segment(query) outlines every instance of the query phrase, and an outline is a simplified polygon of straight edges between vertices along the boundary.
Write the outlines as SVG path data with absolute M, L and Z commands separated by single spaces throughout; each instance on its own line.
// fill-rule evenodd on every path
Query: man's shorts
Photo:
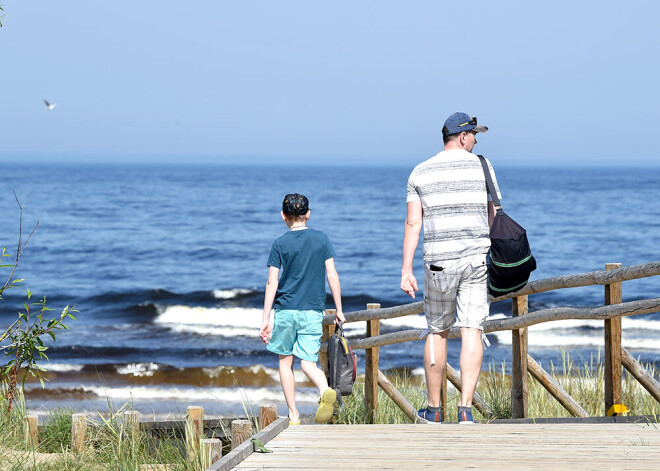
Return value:
M 441 261 L 431 264 L 437 267 L 441 267 L 442 271 L 432 271 L 429 263 L 425 263 L 424 296 L 424 306 L 429 332 L 441 332 L 450 328 L 453 324 L 457 327 L 466 327 L 479 329 L 483 331 L 483 325 L 489 313 L 489 304 L 487 290 L 487 275 L 486 254 L 477 254 L 458 259 Z
M 267 345 L 267 350 L 280 355 L 293 355 L 301 359 L 314 362 L 318 361 L 318 355 L 322 333 L 323 312 L 319 310 L 276 310 L 274 314 L 274 325 L 271 339 Z

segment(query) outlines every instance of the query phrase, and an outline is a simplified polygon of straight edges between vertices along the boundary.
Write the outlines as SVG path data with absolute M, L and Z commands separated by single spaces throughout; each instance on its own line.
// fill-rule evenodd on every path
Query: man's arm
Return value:
M 492 201 L 488 201 L 488 218 L 489 228 L 492 228 L 493 221 L 496 213 L 495 214 L 494 202 Z
M 339 277 L 335 267 L 334 258 L 330 258 L 325 261 L 325 264 L 328 282 L 333 298 L 336 310 L 335 319 L 335 324 L 338 321 L 345 322 L 345 318 L 343 312 L 341 298 L 341 293 Z
M 280 269 L 276 267 L 270 266 L 268 278 L 265 291 L 264 310 L 263 312 L 262 323 L 260 330 L 260 337 L 264 343 L 268 343 L 268 341 L 272 336 L 272 324 L 270 320 L 270 316 L 275 297 L 277 292 L 279 272 Z
M 413 274 L 413 263 L 414 255 L 418 245 L 423 222 L 423 215 L 421 202 L 417 201 L 407 203 L 407 216 L 405 226 L 403 245 L 403 258 L 401 274 L 401 289 L 413 298 L 415 298 L 415 291 L 418 291 L 417 281 Z

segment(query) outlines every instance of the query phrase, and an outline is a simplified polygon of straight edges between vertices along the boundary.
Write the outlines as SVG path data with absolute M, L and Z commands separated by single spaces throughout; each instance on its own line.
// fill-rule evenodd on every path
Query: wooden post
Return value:
M 417 411 L 403 394 L 396 389 L 396 388 L 381 371 L 378 371 L 378 384 L 383 390 L 405 414 L 411 419 L 413 423 L 421 422 L 421 420 L 418 416 Z
M 321 341 L 326 343 L 335 332 L 335 327 L 334 323 L 329 325 L 323 325 L 322 337 Z M 319 360 L 321 369 L 325 372 L 327 378 L 329 373 L 328 370 L 328 356 L 327 351 L 323 352 L 319 352 Z M 333 315 L 336 313 L 336 309 L 326 309 L 325 314 L 328 315 Z
M 24 432 L 25 442 L 28 448 L 36 449 L 38 442 L 38 416 L 34 415 L 26 415 L 24 418 Z
M 140 427 L 140 411 L 124 411 L 124 426 L 127 432 L 133 437 L 135 437 L 139 431 Z
M 84 451 L 84 447 L 87 434 L 87 419 L 86 414 L 82 413 L 77 413 L 72 415 L 72 448 L 74 453 L 81 453 Z
M 529 371 L 534 378 L 568 411 L 576 417 L 589 417 L 588 413 L 561 387 L 559 383 L 538 364 L 529 354 L 527 357 Z
M 259 423 L 259 428 L 261 431 L 277 419 L 278 410 L 277 409 L 277 405 L 266 404 L 260 406 Z
M 231 424 L 232 433 L 231 442 L 231 448 L 232 450 L 242 443 L 249 439 L 252 434 L 252 422 L 249 420 L 234 420 Z
M 473 394 L 472 404 L 486 419 L 494 416 L 491 406 L 484 401 L 476 389 Z M 450 381 L 459 392 L 463 390 L 462 389 L 460 374 L 448 363 L 446 363 L 445 374 L 446 378 Z M 444 405 L 446 410 L 446 402 Z
M 220 459 L 222 456 L 222 443 L 220 439 L 214 438 L 209 439 L 203 439 L 201 442 L 201 447 L 202 469 L 205 470 Z
M 449 370 L 451 367 L 447 361 L 447 352 L 445 349 L 445 368 L 441 380 L 440 400 L 441 414 L 441 421 L 446 421 L 448 416 L 447 415 L 447 406 L 448 376 Z M 430 333 L 429 336 L 433 337 L 435 334 Z M 434 338 L 431 339 L 434 341 Z
M 375 423 L 378 406 L 378 382 L 379 360 L 379 347 L 375 347 L 366 350 L 365 355 L 365 423 Z M 367 321 L 366 334 L 367 338 L 379 335 L 379 319 Z M 367 310 L 379 309 L 382 306 L 378 303 L 367 303 Z
M 528 414 L 528 378 L 527 357 L 528 343 L 527 328 L 516 330 L 512 330 L 512 352 L 513 356 L 512 367 L 512 418 L 527 418 Z M 512 317 L 516 317 L 524 315 L 528 312 L 528 296 L 520 296 L 512 298 Z
M 637 361 L 624 347 L 621 348 L 622 356 L 622 361 L 623 365 L 650 394 L 660 403 L 660 385 L 640 362 Z
M 605 330 L 604 334 L 605 344 L 605 352 L 604 391 L 605 413 L 607 413 L 613 405 L 622 403 L 622 391 L 621 387 L 622 373 L 621 344 L 621 317 L 610 318 L 605 320 Z M 605 305 L 610 305 L 622 303 L 622 283 L 605 284 Z M 605 269 L 610 270 L 621 268 L 623 264 L 617 263 L 607 263 Z
M 189 461 L 193 461 L 200 454 L 200 446 L 204 428 L 204 409 L 200 406 L 189 406 L 187 409 L 186 426 L 185 430 L 186 440 L 186 445 Z

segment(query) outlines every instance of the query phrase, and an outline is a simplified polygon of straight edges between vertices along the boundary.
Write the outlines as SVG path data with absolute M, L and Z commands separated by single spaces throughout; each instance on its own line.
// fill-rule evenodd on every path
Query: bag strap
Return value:
M 340 337 L 344 337 L 343 326 L 343 322 L 339 320 L 336 326 L 335 333 L 338 333 L 339 338 Z
M 488 193 L 490 194 L 494 204 L 496 212 L 502 209 L 500 201 L 497 195 L 497 192 L 494 185 L 490 171 L 487 164 L 486 160 L 483 155 L 478 155 L 480 161 L 482 166 L 486 181 Z

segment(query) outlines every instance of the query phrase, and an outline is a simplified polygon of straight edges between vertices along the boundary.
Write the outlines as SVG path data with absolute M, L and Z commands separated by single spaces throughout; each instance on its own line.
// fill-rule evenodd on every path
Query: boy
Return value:
M 327 423 L 332 419 L 336 397 L 336 391 L 328 387 L 325 373 L 316 366 L 322 333 L 322 322 L 326 299 L 325 278 L 326 273 L 336 309 L 335 322 L 346 321 L 342 311 L 339 279 L 334 263 L 335 253 L 326 233 L 308 228 L 306 224 L 310 217 L 309 202 L 305 196 L 296 193 L 286 195 L 283 202 L 281 217 L 290 230 L 273 242 L 268 262 L 269 274 L 265 292 L 264 308 L 260 336 L 268 350 L 279 355 L 279 369 L 280 379 L 288 408 L 290 425 L 300 425 L 300 416 L 295 404 L 295 383 L 293 371 L 293 356 L 299 357 L 303 372 L 317 387 L 321 396 L 315 418 L 316 423 Z M 271 308 L 275 308 L 274 323 L 270 319 Z M 282 273 L 278 280 L 280 269 Z

